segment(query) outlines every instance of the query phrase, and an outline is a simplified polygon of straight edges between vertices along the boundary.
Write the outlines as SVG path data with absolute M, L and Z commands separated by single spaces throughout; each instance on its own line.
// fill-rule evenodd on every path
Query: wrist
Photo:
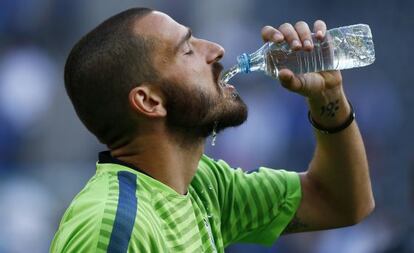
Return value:
M 347 117 L 344 119 L 340 119 L 344 121 L 340 123 L 335 122 L 335 126 L 330 122 L 332 125 L 327 126 L 326 124 L 322 125 L 314 120 L 313 116 L 312 115 L 311 110 L 309 110 L 308 115 L 308 119 L 314 129 L 321 133 L 326 134 L 332 134 L 340 132 L 344 130 L 350 126 L 355 119 L 355 113 L 351 103 L 349 100 L 346 100 L 349 109 L 345 111 L 349 111 Z M 334 110 L 336 109 L 339 110 L 339 106 L 337 107 L 331 106 L 329 112 L 330 113 L 329 117 L 334 117 L 333 114 L 335 114 Z M 337 99 L 336 104 L 340 103 L 338 101 Z M 334 121 L 338 121 L 337 119 Z M 332 104 L 331 102 L 330 105 Z
M 342 123 L 341 124 L 334 127 L 326 127 L 322 126 L 316 122 L 315 122 L 313 118 L 312 117 L 311 112 L 309 109 L 308 115 L 308 119 L 311 124 L 315 130 L 324 134 L 332 134 L 337 133 L 349 127 L 355 119 L 355 113 L 352 104 L 348 101 L 349 106 L 350 108 L 350 112 L 346 120 Z
M 308 100 L 310 111 L 309 109 L 309 113 L 313 122 L 320 127 L 328 129 L 335 128 L 341 125 L 349 119 L 352 109 L 345 95 L 342 91 L 338 92 L 332 92 L 328 94 L 325 93 L 323 97 L 319 99 L 310 99 Z

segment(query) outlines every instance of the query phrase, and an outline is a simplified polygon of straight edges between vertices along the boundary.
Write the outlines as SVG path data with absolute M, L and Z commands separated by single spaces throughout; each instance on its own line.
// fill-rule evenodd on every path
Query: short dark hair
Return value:
M 109 18 L 87 34 L 73 47 L 66 62 L 64 75 L 65 87 L 77 114 L 86 127 L 103 143 L 111 147 L 115 147 L 125 144 L 137 130 L 137 125 L 128 101 L 128 95 L 131 89 L 144 82 L 149 82 L 155 79 L 157 75 L 152 63 L 151 55 L 154 45 L 153 40 L 134 33 L 133 24 L 154 10 L 146 8 L 129 9 Z

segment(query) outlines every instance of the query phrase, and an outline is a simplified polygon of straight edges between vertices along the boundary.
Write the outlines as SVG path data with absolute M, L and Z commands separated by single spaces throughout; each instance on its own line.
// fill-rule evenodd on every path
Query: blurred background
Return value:
M 414 156 L 412 148 L 414 120 L 410 115 L 413 105 L 414 77 L 411 64 L 414 41 L 414 1 L 308 0 L 253 1 L 249 0 L 171 1 L 48 0 L 1 0 L 0 5 L 0 253 L 46 252 L 63 213 L 72 199 L 94 173 L 98 152 L 105 149 L 80 123 L 65 93 L 63 81 L 63 66 L 70 49 L 79 38 L 111 15 L 131 7 L 144 6 L 164 11 L 179 22 L 191 27 L 195 36 L 218 42 L 227 50 L 222 62 L 226 68 L 232 66 L 238 54 L 253 51 L 262 45 L 260 31 L 263 25 L 276 25 L 303 20 L 311 24 L 317 19 L 325 20 L 329 28 L 359 23 L 369 24 L 372 30 L 376 51 L 376 62 L 369 67 L 343 71 L 345 90 L 354 106 L 367 149 L 376 201 L 376 210 L 367 220 L 353 227 L 326 231 L 283 236 L 270 248 L 248 244 L 230 246 L 226 252 L 365 253 L 397 253 L 414 252 L 414 221 L 412 214 L 414 203 Z M 312 156 L 315 141 L 307 117 L 307 109 L 304 99 L 281 88 L 279 82 L 260 74 L 254 74 L 237 76 L 232 82 L 236 86 L 249 107 L 249 118 L 245 125 L 219 133 L 215 148 L 206 143 L 206 153 L 217 159 L 224 159 L 233 166 L 249 170 L 262 166 L 299 171 L 305 170 Z

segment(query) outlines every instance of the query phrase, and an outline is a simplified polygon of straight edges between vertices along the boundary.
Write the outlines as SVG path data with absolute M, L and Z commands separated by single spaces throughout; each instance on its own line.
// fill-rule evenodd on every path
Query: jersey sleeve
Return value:
M 72 201 L 61 220 L 58 230 L 55 235 L 50 248 L 50 253 L 89 252 L 106 252 L 107 247 L 113 226 L 118 199 L 117 194 L 110 194 L 109 188 L 116 188 L 116 181 L 102 174 L 94 176 L 82 190 Z
M 153 227 L 149 221 L 148 212 L 148 208 L 144 208 L 144 204 L 138 205 L 138 201 L 136 197 L 136 178 L 132 173 L 125 171 L 118 171 L 99 174 L 92 178 L 85 188 L 76 196 L 65 213 L 50 247 L 50 252 L 55 253 L 75 253 L 92 252 L 96 253 L 113 252 L 165 252 L 166 250 L 162 248 L 162 244 L 158 244 L 159 238 L 156 237 Z
M 272 169 L 261 167 L 256 171 L 251 173 L 246 173 L 241 168 L 235 169 L 231 168 L 227 163 L 221 160 L 215 161 L 203 155 L 201 162 L 201 169 L 205 175 L 215 182 L 212 183 L 216 191 L 218 207 L 221 219 L 221 231 L 224 247 L 237 242 L 256 243 L 270 245 L 278 238 L 293 217 L 300 203 L 302 195 L 300 181 L 298 173 Z
M 50 249 L 50 253 L 89 252 L 97 252 L 97 247 L 100 234 L 100 229 L 103 218 L 103 211 L 104 205 L 97 202 L 92 204 L 85 201 L 80 201 L 75 204 L 72 204 L 66 212 L 61 222 L 58 230 L 52 242 Z

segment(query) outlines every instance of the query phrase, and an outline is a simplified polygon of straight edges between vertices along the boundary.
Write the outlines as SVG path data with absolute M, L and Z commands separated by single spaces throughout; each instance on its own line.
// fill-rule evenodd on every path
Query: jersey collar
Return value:
M 116 164 L 127 167 L 146 175 L 152 178 L 154 178 L 139 168 L 133 165 L 120 160 L 116 158 L 111 155 L 110 151 L 102 151 L 104 152 L 99 152 L 99 158 L 98 163 L 101 164 Z

